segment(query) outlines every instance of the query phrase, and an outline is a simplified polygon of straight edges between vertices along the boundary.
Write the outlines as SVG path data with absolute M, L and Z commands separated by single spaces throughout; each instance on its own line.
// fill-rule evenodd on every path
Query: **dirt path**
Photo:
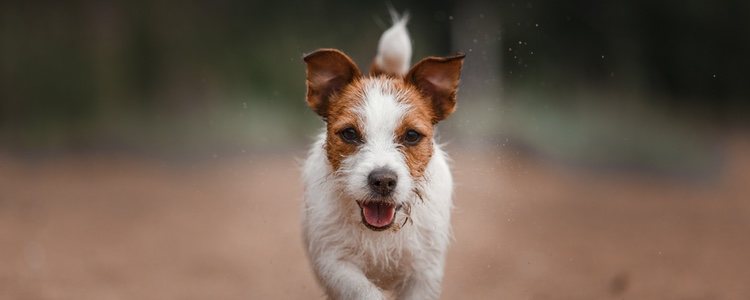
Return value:
M 250 156 L 195 164 L 170 165 L 141 159 L 89 158 L 58 159 L 37 163 L 0 159 L 0 299 L 300 299 L 321 298 L 321 292 L 310 273 L 299 239 L 300 186 L 294 159 L 283 156 L 262 157 Z M 460 153 L 454 155 L 457 186 L 454 222 L 456 240 L 450 251 L 444 287 L 444 299 L 750 299 L 750 163 L 747 143 L 740 143 L 727 150 L 728 166 L 717 179 L 706 181 L 677 181 L 668 179 L 580 172 L 496 153 Z

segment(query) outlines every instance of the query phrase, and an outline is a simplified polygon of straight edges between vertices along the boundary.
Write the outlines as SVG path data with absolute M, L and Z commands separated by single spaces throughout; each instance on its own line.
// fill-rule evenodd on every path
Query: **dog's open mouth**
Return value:
M 361 213 L 363 222 L 370 230 L 381 231 L 387 229 L 393 225 L 395 218 L 396 211 L 401 207 L 394 204 L 396 203 L 381 201 L 376 201 L 372 202 L 358 202 L 361 209 Z

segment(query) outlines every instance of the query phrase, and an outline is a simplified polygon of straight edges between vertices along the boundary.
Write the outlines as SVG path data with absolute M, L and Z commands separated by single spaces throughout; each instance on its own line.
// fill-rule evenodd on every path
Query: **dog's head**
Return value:
M 425 181 L 425 172 L 435 147 L 433 137 L 435 125 L 453 112 L 456 107 L 456 95 L 464 54 L 448 57 L 427 57 L 408 69 L 411 49 L 409 44 L 408 57 L 404 57 L 404 49 L 384 49 L 382 38 L 381 45 L 370 74 L 363 75 L 353 61 L 343 52 L 333 49 L 321 49 L 305 56 L 304 60 L 307 65 L 307 105 L 325 120 L 327 128 L 325 147 L 326 154 L 344 201 L 357 201 L 364 225 L 373 230 L 384 230 L 392 225 L 399 210 L 404 207 L 409 208 L 412 202 L 420 198 L 420 183 Z

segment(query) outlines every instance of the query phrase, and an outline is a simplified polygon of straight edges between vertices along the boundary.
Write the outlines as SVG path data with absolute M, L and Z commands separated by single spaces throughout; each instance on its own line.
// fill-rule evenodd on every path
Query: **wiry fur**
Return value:
M 303 166 L 303 174 L 305 207 L 302 225 L 306 249 L 315 273 L 330 299 L 385 299 L 384 290 L 390 290 L 397 299 L 439 299 L 447 247 L 450 239 L 450 213 L 452 205 L 452 179 L 446 155 L 433 138 L 434 106 L 413 84 L 404 82 L 411 54 L 411 45 L 405 30 L 405 17 L 383 34 L 378 55 L 399 54 L 398 59 L 407 66 L 385 75 L 352 79 L 345 87 L 339 87 L 338 80 L 333 96 L 327 96 L 326 89 L 308 91 L 308 96 L 321 97 L 307 103 L 327 120 L 327 130 L 318 135 Z M 401 206 L 391 227 L 383 231 L 374 231 L 364 226 L 357 201 L 369 201 L 371 194 L 368 189 L 367 175 L 375 169 L 385 167 L 398 174 L 398 181 L 390 200 Z M 406 126 L 428 127 L 421 145 L 428 148 L 419 155 L 406 155 L 410 150 L 398 142 L 400 128 Z M 354 121 L 361 130 L 364 141 L 355 147 L 341 144 L 333 130 Z M 330 70 L 347 74 L 347 63 L 335 50 L 327 50 L 317 58 L 323 57 L 325 63 L 332 61 Z M 308 87 L 315 89 L 318 82 L 327 83 L 328 78 L 350 78 L 323 71 L 325 80 L 308 70 Z M 406 161 L 414 158 L 424 159 L 424 165 Z M 376 58 L 375 66 L 386 70 Z M 396 38 L 386 37 L 389 33 L 396 33 Z M 418 173 L 413 170 L 414 166 L 421 166 Z M 320 102 L 338 100 L 333 104 Z M 408 42 L 408 47 L 399 43 Z M 307 63 L 318 65 L 316 61 Z

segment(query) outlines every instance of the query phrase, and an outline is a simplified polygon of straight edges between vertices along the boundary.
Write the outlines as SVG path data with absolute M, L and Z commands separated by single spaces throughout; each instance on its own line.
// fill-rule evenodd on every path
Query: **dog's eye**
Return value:
M 356 144 L 360 142 L 360 136 L 356 129 L 355 130 L 353 127 L 349 127 L 339 132 L 340 137 L 346 142 L 352 144 Z
M 422 136 L 421 134 L 414 130 L 408 130 L 403 136 L 403 140 L 404 144 L 410 146 L 415 145 L 421 140 Z

